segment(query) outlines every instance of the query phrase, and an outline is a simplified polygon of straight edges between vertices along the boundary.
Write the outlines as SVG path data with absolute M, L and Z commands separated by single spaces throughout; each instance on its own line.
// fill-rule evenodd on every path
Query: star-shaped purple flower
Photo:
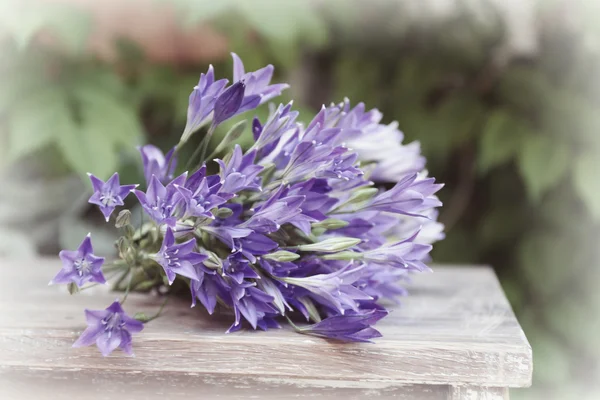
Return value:
M 150 185 L 152 176 L 156 176 L 159 181 L 163 183 L 166 183 L 173 179 L 173 177 L 177 164 L 177 156 L 175 153 L 175 148 L 172 148 L 165 156 L 160 149 L 153 145 L 149 144 L 138 148 L 141 154 L 145 179 L 147 185 Z
M 192 239 L 180 244 L 176 244 L 174 235 L 171 228 L 167 228 L 161 249 L 153 258 L 163 267 L 170 285 L 172 284 L 177 274 L 184 276 L 193 280 L 199 280 L 200 278 L 196 266 L 201 264 L 208 256 L 193 251 L 196 246 L 196 240 Z
M 243 100 L 237 112 L 238 114 L 255 108 L 259 105 L 264 103 L 273 98 L 280 95 L 282 91 L 288 88 L 289 84 L 270 84 L 274 70 L 273 66 L 269 65 L 253 72 L 246 72 L 242 61 L 236 53 L 231 53 L 234 65 L 233 72 L 233 82 L 245 81 L 245 91 Z
M 88 174 L 92 184 L 94 191 L 93 195 L 89 198 L 89 203 L 98 205 L 107 222 L 116 207 L 124 205 L 124 199 L 139 185 L 120 185 L 119 177 L 118 173 L 115 173 L 105 182 L 91 174 Z
M 85 310 L 86 320 L 88 326 L 73 345 L 73 347 L 79 347 L 88 346 L 94 343 L 98 346 L 103 356 L 107 356 L 114 350 L 119 347 L 128 355 L 133 355 L 131 341 L 132 343 L 131 333 L 136 333 L 143 330 L 143 323 L 126 315 L 118 300 L 104 310 Z
M 74 282 L 79 288 L 87 282 L 107 283 L 102 273 L 101 267 L 105 259 L 94 255 L 90 235 L 89 233 L 76 251 L 63 250 L 58 254 L 64 266 L 49 284 L 64 284 Z

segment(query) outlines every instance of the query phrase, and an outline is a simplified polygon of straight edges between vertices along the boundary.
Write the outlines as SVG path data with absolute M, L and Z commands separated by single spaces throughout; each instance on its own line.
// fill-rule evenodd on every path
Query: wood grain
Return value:
M 117 297 L 101 286 L 70 296 L 64 287 L 46 286 L 60 266 L 55 260 L 13 261 L 0 260 L 0 269 L 3 275 L 0 287 L 0 398 L 3 390 L 45 390 L 68 378 L 70 384 L 61 386 L 61 390 L 70 391 L 92 387 L 100 399 L 107 387 L 106 398 L 135 387 L 143 398 L 163 387 L 171 399 L 201 390 L 209 398 L 237 398 L 252 394 L 261 398 L 290 398 L 296 396 L 341 393 L 339 398 L 362 398 L 370 394 L 403 398 L 459 398 L 460 390 L 452 387 L 489 387 L 493 388 L 522 387 L 530 385 L 532 368 L 531 349 L 491 269 L 484 267 L 436 267 L 434 273 L 416 276 L 409 287 L 411 294 L 377 326 L 384 336 L 373 344 L 342 344 L 297 334 L 287 329 L 264 332 L 245 331 L 231 334 L 223 334 L 231 322 L 227 316 L 211 317 L 182 300 L 171 301 L 163 316 L 147 325 L 144 331 L 134 337 L 135 359 L 118 352 L 104 359 L 95 348 L 72 349 L 71 344 L 85 327 L 83 308 L 103 309 Z M 128 312 L 144 311 L 151 315 L 162 301 L 158 298 L 131 294 L 125 307 Z M 47 389 L 41 398 L 54 398 Z

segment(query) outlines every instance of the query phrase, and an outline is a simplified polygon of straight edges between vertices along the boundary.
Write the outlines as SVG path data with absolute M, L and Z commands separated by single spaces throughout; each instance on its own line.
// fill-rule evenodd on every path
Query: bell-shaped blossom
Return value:
M 101 269 L 105 259 L 94 255 L 94 251 L 92 246 L 90 234 L 88 234 L 81 243 L 77 250 L 73 251 L 66 250 L 62 250 L 59 254 L 63 267 L 49 284 L 60 284 L 75 283 L 78 287 L 82 287 L 86 282 L 107 283 Z
M 187 174 L 183 174 L 172 181 L 165 187 L 156 176 L 152 177 L 151 181 L 146 193 L 136 190 L 135 193 L 145 212 L 158 224 L 165 224 L 171 227 L 176 227 L 177 219 L 185 214 L 185 200 L 177 187 L 184 186 Z
M 120 185 L 119 177 L 118 173 L 115 173 L 105 182 L 91 174 L 88 175 L 91 181 L 94 192 L 90 198 L 88 203 L 98 205 L 107 222 L 117 206 L 124 206 L 124 199 L 139 185 Z
M 302 333 L 338 340 L 349 342 L 371 342 L 371 339 L 381 337 L 381 334 L 371 326 L 388 314 L 388 312 L 382 309 L 376 309 L 361 313 L 351 313 L 344 315 L 337 315 L 329 317 L 315 324 L 296 328 Z
M 232 85 L 220 94 L 215 103 L 214 108 L 213 126 L 216 126 L 237 114 L 244 99 L 245 85 L 243 81 L 237 81 Z
M 230 292 L 230 296 L 234 311 L 235 317 L 235 321 L 230 330 L 231 331 L 240 325 L 242 315 L 247 320 L 254 329 L 256 329 L 260 318 L 261 319 L 268 313 L 276 314 L 277 310 L 273 304 L 274 298 L 256 287 L 254 283 L 245 281 L 241 283 L 233 282 Z
M 238 111 L 240 113 L 253 109 L 262 104 L 281 94 L 281 92 L 290 86 L 287 84 L 270 84 L 274 71 L 274 67 L 270 65 L 253 72 L 245 72 L 244 64 L 237 54 L 231 53 L 234 65 L 233 70 L 233 78 L 234 82 L 243 81 L 246 87 L 243 101 Z
M 173 179 L 173 175 L 177 165 L 177 158 L 174 147 L 165 156 L 160 149 L 153 145 L 149 144 L 138 148 L 140 152 L 142 159 L 144 175 L 147 185 L 150 185 L 152 176 L 156 176 L 159 181 L 163 183 L 167 183 Z
M 167 228 L 161 248 L 152 258 L 163 267 L 169 283 L 172 284 L 175 279 L 177 274 L 197 281 L 199 277 L 197 268 L 204 260 L 208 259 L 206 255 L 195 252 L 196 246 L 196 239 L 191 239 L 183 243 L 176 243 L 172 228 Z
M 228 82 L 227 78 L 215 81 L 214 70 L 211 64 L 206 74 L 201 74 L 198 84 L 193 90 L 189 97 L 189 103 L 187 113 L 187 120 L 181 140 L 181 142 L 186 142 L 189 137 L 197 130 L 209 121 L 215 107 L 217 100 Z
M 281 279 L 286 283 L 302 288 L 308 291 L 311 298 L 323 305 L 331 308 L 344 315 L 346 309 L 358 310 L 358 300 L 372 300 L 372 298 L 351 284 L 355 283 L 360 277 L 363 266 L 353 267 L 350 263 L 347 266 L 334 272 L 302 277 L 289 277 Z
M 221 160 L 216 160 L 220 167 L 220 175 L 222 182 L 222 186 L 219 192 L 234 194 L 242 190 L 256 190 L 260 189 L 260 181 L 258 176 L 264 167 L 254 164 L 255 152 L 250 152 L 244 156 L 240 146 L 236 144 L 231 157 L 228 162 Z
M 119 301 L 115 301 L 109 307 L 104 310 L 85 310 L 86 319 L 88 326 L 73 345 L 73 347 L 81 347 L 96 344 L 103 356 L 107 356 L 116 349 L 121 348 L 127 355 L 133 355 L 132 348 L 132 333 L 137 333 L 143 330 L 143 323 L 128 316 L 123 309 Z

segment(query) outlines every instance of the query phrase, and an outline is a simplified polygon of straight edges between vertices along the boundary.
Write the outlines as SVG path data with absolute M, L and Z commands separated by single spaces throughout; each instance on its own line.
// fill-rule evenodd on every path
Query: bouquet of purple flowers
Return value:
M 89 174 L 94 192 L 89 202 L 97 205 L 108 222 L 130 193 L 134 193 L 147 218 L 137 227 L 132 226 L 130 210 L 121 210 L 113 221 L 123 234 L 116 242 L 119 258 L 109 263 L 94 254 L 89 234 L 76 251 L 60 251 L 63 267 L 50 283 L 68 285 L 71 294 L 88 285 L 106 283 L 105 273 L 117 276 L 113 287 L 126 293 L 105 310 L 85 310 L 88 327 L 73 346 L 86 346 L 96 343 L 104 356 L 119 347 L 131 355 L 131 333 L 139 332 L 152 318 L 140 313 L 128 317 L 122 307 L 130 291 L 155 292 L 165 295 L 176 285 L 190 287 L 192 307 L 200 303 L 208 312 L 229 311 L 234 322 L 227 332 L 237 331 L 244 325 L 259 329 L 278 328 L 285 319 L 297 332 L 345 341 L 367 341 L 381 335 L 371 326 L 388 313 L 379 302 L 406 294 L 401 284 L 411 272 L 429 271 L 425 263 L 433 242 L 443 237 L 443 226 L 435 220 L 440 202 L 434 194 L 443 186 L 428 177 L 418 143 L 401 144 L 403 137 L 396 124 L 383 125 L 379 110 L 366 111 L 362 102 L 352 108 L 348 100 L 322 108 L 307 126 L 296 121 L 298 114 L 290 104 L 273 107 L 267 120 L 252 119 L 251 126 L 254 142 L 246 151 L 234 143 L 245 130 L 246 120 L 231 128 L 212 155 L 206 156 L 209 141 L 216 128 L 226 120 L 253 109 L 279 95 L 287 84 L 271 84 L 273 66 L 246 73 L 242 61 L 234 54 L 233 84 L 229 86 L 227 79 L 215 80 L 212 65 L 190 94 L 186 126 L 178 145 L 165 155 L 151 144 L 140 148 L 147 191 L 136 190 L 138 185 L 121 185 L 116 172 L 107 182 Z M 202 129 L 206 134 L 183 172 L 178 175 L 178 153 L 192 135 Z M 228 148 L 229 152 L 221 159 L 210 160 Z

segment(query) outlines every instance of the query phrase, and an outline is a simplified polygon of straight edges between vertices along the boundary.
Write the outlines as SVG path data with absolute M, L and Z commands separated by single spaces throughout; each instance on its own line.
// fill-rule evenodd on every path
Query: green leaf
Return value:
M 121 145 L 126 148 L 132 148 L 141 142 L 142 130 L 135 108 L 123 102 L 120 97 L 116 96 L 112 93 L 104 90 L 97 86 L 78 86 L 74 88 L 74 94 L 77 100 L 78 100 L 89 125 L 98 125 L 96 132 L 116 145 Z
M 579 196 L 585 203 L 595 220 L 600 220 L 600 172 L 599 155 L 592 152 L 589 152 L 577 157 L 575 163 L 573 173 L 573 184 Z
M 97 119 L 95 115 L 91 114 L 84 115 L 81 126 L 74 125 L 72 121 L 65 123 L 58 139 L 58 144 L 70 166 L 79 174 L 85 175 L 88 171 L 103 179 L 107 178 L 118 168 L 118 159 L 115 147 L 113 141 L 106 138 L 107 130 L 102 120 Z
M 518 154 L 519 170 L 524 182 L 529 196 L 534 202 L 538 202 L 545 193 L 557 185 L 565 175 L 569 167 L 570 153 L 569 147 L 564 143 L 555 138 L 553 139 L 547 136 L 539 134 L 523 138 L 523 143 Z
M 483 129 L 483 133 L 479 145 L 478 166 L 480 173 L 484 173 L 497 166 L 508 162 L 518 153 L 522 137 L 527 134 L 528 129 L 524 123 L 513 118 L 506 110 L 498 110 L 493 112 L 487 120 Z
M 54 33 L 69 52 L 74 53 L 79 53 L 85 49 L 85 45 L 89 36 L 90 30 L 92 23 L 91 15 L 82 9 L 78 9 L 72 5 L 63 5 L 57 4 L 55 5 L 48 5 L 47 10 L 37 11 L 46 13 L 47 24 L 50 31 Z
M 50 87 L 38 92 L 19 102 L 12 109 L 9 116 L 9 148 L 8 155 L 9 161 L 14 161 L 46 146 L 59 136 L 62 122 L 70 118 L 65 93 L 58 88 Z

